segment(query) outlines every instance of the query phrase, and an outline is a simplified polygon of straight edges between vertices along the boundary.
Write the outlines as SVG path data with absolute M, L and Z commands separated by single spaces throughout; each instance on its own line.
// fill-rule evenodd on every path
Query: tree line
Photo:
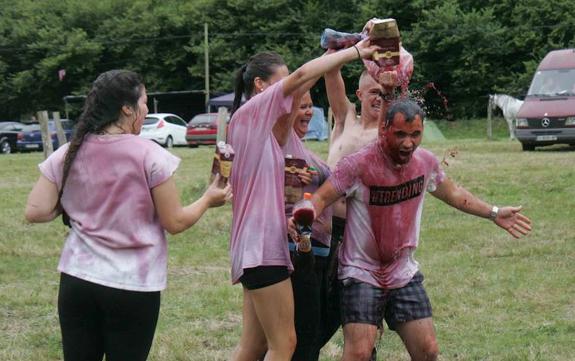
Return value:
M 0 119 L 15 119 L 42 109 L 63 110 L 62 96 L 85 94 L 91 83 L 99 73 L 114 68 L 126 68 L 143 74 L 149 91 L 199 90 L 204 88 L 204 22 L 209 26 L 210 82 L 213 94 L 232 91 L 235 71 L 255 52 L 272 49 L 282 55 L 291 69 L 323 53 L 318 44 L 320 35 L 325 27 L 357 33 L 370 17 L 392 17 L 398 20 L 404 47 L 414 55 L 415 69 L 411 87 L 424 95 L 429 113 L 440 118 L 448 116 L 458 119 L 485 114 L 488 93 L 500 92 L 520 97 L 525 94 L 536 66 L 548 51 L 575 46 L 575 20 L 572 0 L 415 0 L 406 2 L 394 0 L 169 0 L 103 0 L 95 1 L 73 0 L 0 0 Z M 358 62 L 347 66 L 342 71 L 351 98 L 362 66 Z M 314 89 L 314 102 L 326 106 L 326 99 L 322 81 Z

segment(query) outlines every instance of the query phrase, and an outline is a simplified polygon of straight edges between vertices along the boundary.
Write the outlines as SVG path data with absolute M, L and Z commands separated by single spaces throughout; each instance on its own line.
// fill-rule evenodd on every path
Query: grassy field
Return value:
M 428 195 L 425 205 L 418 258 L 426 278 L 426 287 L 431 297 L 442 360 L 574 360 L 575 320 L 575 242 L 573 216 L 575 212 L 575 154 L 572 148 L 560 146 L 522 153 L 519 143 L 505 140 L 505 126 L 501 120 L 495 123 L 496 140 L 489 142 L 484 139 L 484 123 L 478 120 L 467 124 L 438 122 L 448 141 L 423 144 L 441 159 L 451 150 L 454 157 L 448 156 L 446 170 L 449 176 L 486 200 L 501 205 L 524 205 L 524 212 L 534 221 L 534 232 L 525 239 L 516 241 L 488 221 L 460 213 Z M 23 221 L 23 209 L 27 195 L 38 175 L 36 164 L 41 161 L 42 153 L 0 155 L 0 196 L 2 200 L 0 255 L 0 360 L 61 360 L 60 336 L 56 308 L 58 281 L 56 265 L 67 230 L 58 220 L 49 224 L 29 225 Z M 161 313 L 150 360 L 227 360 L 238 339 L 241 322 L 241 287 L 229 284 L 228 242 L 231 208 L 227 206 L 221 209 L 212 210 L 192 229 L 180 235 L 169 237 L 169 286 L 163 293 Z M 182 148 L 173 150 L 183 161 L 175 177 L 184 200 L 189 201 L 197 197 L 206 185 L 213 148 L 201 147 L 197 149 Z M 387 329 L 378 344 L 379 360 L 409 360 L 397 335 Z M 339 332 L 324 350 L 321 360 L 338 360 L 341 353 L 342 338 Z M 328 144 L 311 142 L 310 147 L 325 156 Z

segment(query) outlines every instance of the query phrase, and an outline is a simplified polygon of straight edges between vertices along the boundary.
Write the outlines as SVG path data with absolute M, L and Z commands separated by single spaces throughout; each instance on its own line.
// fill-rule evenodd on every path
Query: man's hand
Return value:
M 531 220 L 520 212 L 522 208 L 521 206 L 517 207 L 506 207 L 500 208 L 494 221 L 495 224 L 504 229 L 515 238 L 519 238 L 530 233 L 532 229 L 531 224 Z

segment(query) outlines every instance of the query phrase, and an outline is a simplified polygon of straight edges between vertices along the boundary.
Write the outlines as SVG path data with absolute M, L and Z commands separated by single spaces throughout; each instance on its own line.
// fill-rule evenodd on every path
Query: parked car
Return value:
M 17 133 L 16 148 L 20 151 L 43 150 L 43 145 L 40 128 L 40 124 L 32 124 L 27 126 Z M 50 132 L 52 141 L 53 149 L 57 149 L 60 145 L 57 138 L 56 127 L 54 121 L 48 121 L 48 128 Z M 67 140 L 71 138 L 74 123 L 68 119 L 61 119 L 61 123 Z
M 16 151 L 16 146 L 18 131 L 22 130 L 26 126 L 22 123 L 18 122 L 0 122 L 0 154 L 8 154 Z
M 515 135 L 522 144 L 523 150 L 528 151 L 533 150 L 538 146 L 557 144 L 568 144 L 575 145 L 575 49 L 564 49 L 549 52 L 542 60 L 537 69 L 526 97 L 517 114 Z
M 19 131 L 23 129 L 26 125 L 20 122 L 10 121 L 6 121 L 8 122 L 0 122 L 0 131 L 4 132 L 5 131 Z
M 199 145 L 209 145 L 216 144 L 217 133 L 218 129 L 217 119 L 218 113 L 202 113 L 193 117 L 188 124 L 186 137 L 187 143 L 190 147 L 195 147 Z M 229 124 L 230 118 L 229 115 L 226 120 L 226 124 Z
M 186 145 L 186 123 L 183 119 L 176 115 L 168 113 L 151 113 L 153 114 L 148 114 L 144 121 L 140 134 L 141 137 L 152 140 L 169 149 L 175 145 Z

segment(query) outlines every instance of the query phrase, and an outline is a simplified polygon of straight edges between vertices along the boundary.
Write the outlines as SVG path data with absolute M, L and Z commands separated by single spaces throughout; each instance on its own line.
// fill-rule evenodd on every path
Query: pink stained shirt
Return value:
M 59 271 L 87 281 L 114 288 L 137 291 L 158 291 L 166 288 L 167 268 L 167 244 L 164 230 L 161 225 L 153 203 L 151 189 L 169 179 L 178 167 L 180 160 L 153 142 L 134 135 L 88 135 L 72 164 L 61 202 L 71 219 L 71 228 L 63 249 L 58 267 Z M 60 188 L 62 180 L 64 158 L 68 147 L 67 143 L 39 165 L 41 173 Z
M 229 125 L 228 140 L 235 152 L 232 174 L 230 178 L 234 196 L 232 208 L 233 214 L 230 247 L 232 282 L 237 284 L 245 269 L 261 266 L 287 266 L 290 271 L 294 269 L 290 260 L 287 239 L 287 227 L 284 208 L 284 158 L 282 150 L 271 130 L 279 117 L 290 112 L 293 100 L 291 96 L 285 96 L 283 92 L 283 81 L 279 81 L 252 98 L 238 109 L 233 115 Z
M 341 194 L 346 193 L 347 201 L 347 220 L 343 243 L 339 255 L 340 265 L 338 279 L 354 278 L 381 288 L 391 289 L 402 287 L 408 283 L 420 267 L 413 257 L 418 243 L 425 191 L 433 191 L 446 178 L 437 159 L 432 153 L 422 148 L 417 148 L 408 164 L 400 166 L 395 165 L 389 157 L 382 152 L 380 142 L 376 141 L 340 161 L 330 179 L 337 192 Z
M 288 138 L 288 142 L 283 146 L 284 155 L 290 154 L 295 158 L 304 159 L 308 166 L 313 166 L 316 170 L 318 174 L 312 177 L 312 183 L 304 187 L 304 192 L 313 193 L 327 180 L 331 173 L 328 165 L 315 154 L 304 146 L 302 141 L 292 129 Z M 312 226 L 312 237 L 316 240 L 329 247 L 331 242 L 331 228 L 332 208 L 328 206 L 314 222 Z M 293 205 L 286 205 L 286 217 L 291 217 Z

